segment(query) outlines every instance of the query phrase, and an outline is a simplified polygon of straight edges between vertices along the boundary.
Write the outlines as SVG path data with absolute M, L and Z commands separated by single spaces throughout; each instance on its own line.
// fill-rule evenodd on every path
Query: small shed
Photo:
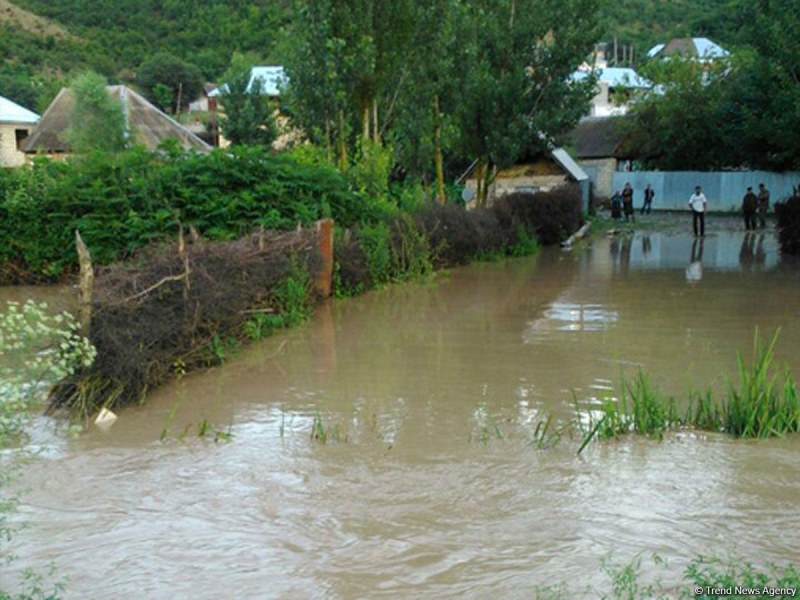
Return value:
M 564 148 L 555 148 L 547 152 L 508 168 L 498 170 L 493 182 L 489 189 L 488 198 L 489 204 L 495 199 L 511 193 L 520 192 L 532 193 L 549 191 L 556 187 L 570 182 L 578 184 L 581 188 L 582 206 L 584 212 L 588 211 L 589 205 L 591 181 L 589 177 Z M 477 187 L 477 182 L 471 172 L 465 183 L 466 187 L 474 192 Z
M 21 148 L 25 141 L 40 119 L 39 115 L 0 95 L 0 167 L 17 167 L 25 164 L 25 155 Z
M 121 103 L 126 121 L 126 129 L 130 139 L 152 151 L 156 150 L 161 143 L 169 139 L 175 139 L 183 149 L 208 152 L 212 147 L 202 140 L 172 118 L 157 108 L 142 96 L 126 86 L 117 85 L 106 88 L 108 94 L 115 101 Z M 24 152 L 31 155 L 42 154 L 54 157 L 62 157 L 72 152 L 66 136 L 70 125 L 70 116 L 75 105 L 75 95 L 69 88 L 62 88 L 43 115 L 41 120 L 23 145 Z

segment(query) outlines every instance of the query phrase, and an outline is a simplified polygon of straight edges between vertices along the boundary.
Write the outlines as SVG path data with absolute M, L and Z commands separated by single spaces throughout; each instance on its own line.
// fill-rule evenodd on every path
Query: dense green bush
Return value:
M 454 205 L 429 205 L 416 212 L 375 224 L 366 224 L 347 231 L 338 230 L 335 245 L 335 264 L 334 286 L 337 295 L 349 295 L 419 275 L 432 269 L 465 264 L 473 260 L 506 255 L 517 256 L 533 253 L 540 243 L 551 244 L 560 242 L 581 226 L 580 190 L 575 186 L 564 186 L 547 193 L 509 195 L 500 199 L 489 209 L 468 210 Z
M 779 240 L 781 251 L 787 254 L 800 255 L 800 185 L 794 191 L 793 196 L 782 202 L 776 203 L 775 208 Z
M 235 239 L 260 226 L 270 229 L 291 229 L 328 216 L 345 226 L 381 218 L 386 208 L 359 195 L 339 172 L 330 167 L 299 162 L 290 155 L 275 155 L 259 147 L 218 150 L 209 154 L 149 153 L 140 149 L 114 155 L 92 154 L 65 162 L 38 161 L 32 169 L 0 172 L 0 281 L 10 282 L 37 277 L 41 279 L 55 278 L 75 267 L 74 230 L 78 228 L 99 265 L 123 258 L 154 239 L 176 234 L 178 221 L 195 227 L 200 234 L 211 239 Z

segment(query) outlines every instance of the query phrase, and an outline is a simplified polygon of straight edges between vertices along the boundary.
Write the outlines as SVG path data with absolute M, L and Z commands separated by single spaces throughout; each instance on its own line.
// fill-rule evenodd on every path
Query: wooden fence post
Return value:
M 91 323 L 94 274 L 90 252 L 83 241 L 78 230 L 76 228 L 75 233 L 80 272 L 79 277 L 79 321 L 84 335 L 88 335 Z
M 332 219 L 324 219 L 316 222 L 316 228 L 318 240 L 318 245 L 322 261 L 322 265 L 316 278 L 314 287 L 315 291 L 320 297 L 325 298 L 330 297 L 332 292 L 332 285 L 334 250 L 334 246 L 333 233 L 334 223 Z

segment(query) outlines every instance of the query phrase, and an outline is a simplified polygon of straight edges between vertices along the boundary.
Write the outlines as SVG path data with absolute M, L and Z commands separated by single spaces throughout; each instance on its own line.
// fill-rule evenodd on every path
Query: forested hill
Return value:
M 42 111 L 63 81 L 65 75 L 80 69 L 91 68 L 113 79 L 132 81 L 136 68 L 151 55 L 163 51 L 197 65 L 207 80 L 216 80 L 227 66 L 233 52 L 249 52 L 266 62 L 280 62 L 283 28 L 292 13 L 292 0 L 0 0 L 0 56 L 4 57 L 0 69 L 0 94 Z M 636 56 L 641 57 L 651 45 L 674 35 L 708 36 L 724 45 L 735 42 L 737 28 L 735 5 L 743 0 L 607 0 L 602 5 L 604 40 L 634 45 Z
M 271 62 L 279 59 L 276 47 L 281 37 L 281 30 L 290 14 L 290 0 L 11 0 L 0 0 L 0 56 L 4 57 L 0 70 L 0 94 L 40 109 L 49 100 L 40 98 L 60 86 L 59 76 L 81 69 L 91 68 L 113 79 L 132 80 L 137 65 L 161 50 L 197 65 L 207 80 L 214 80 L 227 68 L 233 52 L 252 53 L 262 60 Z M 68 35 L 54 35 L 54 31 L 65 31 Z
M 609 0 L 603 4 L 601 11 L 604 20 L 605 41 L 611 42 L 615 36 L 619 43 L 634 45 L 636 56 L 643 56 L 646 51 L 657 43 L 666 41 L 673 37 L 707 37 L 726 47 L 733 45 L 738 41 L 738 33 L 741 28 L 742 0 Z M 754 0 L 743 0 L 749 2 Z

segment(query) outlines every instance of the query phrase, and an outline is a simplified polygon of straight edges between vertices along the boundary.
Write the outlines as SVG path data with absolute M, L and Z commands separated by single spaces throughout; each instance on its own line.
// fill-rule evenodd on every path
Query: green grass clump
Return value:
M 729 381 L 727 395 L 716 399 L 710 391 L 703 394 L 691 393 L 688 406 L 681 417 L 675 398 L 665 396 L 651 385 L 647 376 L 640 369 L 632 382 L 622 379 L 620 400 L 605 399 L 599 409 L 586 411 L 584 421 L 579 420 L 584 437 L 577 453 L 581 453 L 592 439 L 610 439 L 626 433 L 635 433 L 659 438 L 667 431 L 682 426 L 688 426 L 700 430 L 726 433 L 736 438 L 767 438 L 800 432 L 800 400 L 796 383 L 786 368 L 779 376 L 774 369 L 774 349 L 780 332 L 776 332 L 769 344 L 763 345 L 756 330 L 752 362 L 748 365 L 740 354 L 737 358 L 738 386 Z
M 772 374 L 772 365 L 774 358 L 774 348 L 777 341 L 778 331 L 773 337 L 770 343 L 764 346 L 761 342 L 757 331 L 755 336 L 752 362 L 749 368 L 740 353 L 737 358 L 739 384 L 737 388 L 730 382 L 726 401 L 721 408 L 722 426 L 724 431 L 735 437 L 760 438 L 783 435 L 800 431 L 800 400 L 798 396 L 797 386 L 788 370 L 784 371 L 782 381 L 777 374 Z

